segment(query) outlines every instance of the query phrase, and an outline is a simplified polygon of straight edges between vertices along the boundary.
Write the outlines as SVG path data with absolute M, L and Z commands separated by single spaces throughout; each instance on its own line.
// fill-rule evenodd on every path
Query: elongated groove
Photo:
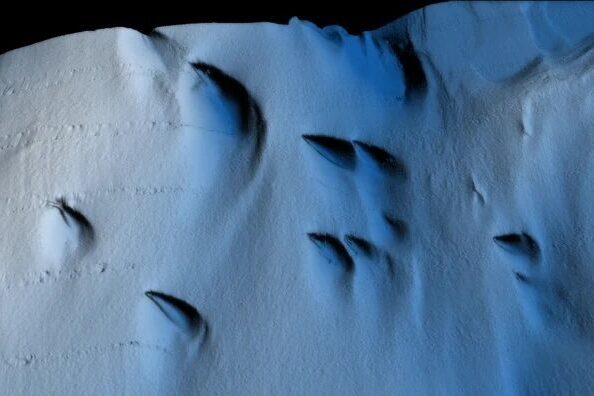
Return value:
M 522 283 L 529 283 L 528 277 L 525 274 L 515 271 L 513 272 L 516 280 Z
M 392 46 L 394 52 L 402 67 L 406 82 L 407 96 L 409 96 L 411 91 L 415 91 L 423 93 L 427 90 L 427 81 L 425 72 L 413 44 L 408 38 Z
M 394 156 L 385 150 L 379 147 L 356 140 L 353 142 L 358 153 L 372 160 L 378 167 L 382 171 L 390 175 L 406 177 L 406 170 L 404 165 Z
M 408 228 L 407 224 L 403 221 L 398 219 L 396 219 L 384 213 L 383 217 L 386 222 L 399 239 L 401 239 L 405 238 L 408 233 Z
M 202 62 L 194 62 L 191 65 L 199 74 L 209 79 L 216 84 L 226 98 L 237 105 L 239 109 L 240 125 L 243 133 L 252 133 L 255 139 L 254 156 L 253 158 L 255 162 L 259 162 L 261 158 L 265 143 L 266 135 L 267 123 L 261 108 L 258 102 L 241 82 L 221 70 L 215 66 Z
M 347 234 L 344 238 L 346 244 L 349 249 L 355 254 L 361 254 L 369 258 L 376 256 L 376 247 L 370 242 L 364 239 L 351 234 Z
M 540 249 L 536 241 L 531 236 L 526 233 L 521 233 L 519 234 L 505 234 L 494 237 L 494 240 L 497 245 L 510 254 L 518 256 L 523 256 L 533 260 L 538 259 L 540 253 Z
M 323 257 L 329 261 L 342 266 L 347 271 L 351 271 L 354 266 L 353 260 L 344 246 L 340 241 L 340 240 L 329 234 L 315 233 L 307 233 L 309 239 L 316 245 Z
M 70 228 L 73 226 L 78 226 L 83 234 L 84 241 L 82 242 L 89 244 L 94 238 L 94 231 L 92 226 L 88 219 L 84 215 L 67 204 L 64 198 L 59 198 L 55 201 L 50 201 L 48 204 L 58 210 L 66 225 Z
M 204 324 L 202 317 L 196 308 L 184 301 L 175 297 L 156 291 L 148 291 L 144 293 L 159 309 L 167 318 L 183 332 L 191 336 L 195 336 L 203 330 Z
M 248 128 L 251 109 L 251 101 L 249 93 L 243 85 L 233 77 L 229 76 L 216 67 L 212 65 L 202 62 L 196 62 L 191 65 L 198 71 L 202 73 L 214 82 L 228 99 L 236 102 L 240 111 L 241 125 L 244 130 Z
M 325 135 L 302 135 L 303 139 L 315 150 L 323 157 L 334 164 L 342 168 L 349 169 L 353 169 L 356 163 L 355 152 L 353 145 L 349 141 Z

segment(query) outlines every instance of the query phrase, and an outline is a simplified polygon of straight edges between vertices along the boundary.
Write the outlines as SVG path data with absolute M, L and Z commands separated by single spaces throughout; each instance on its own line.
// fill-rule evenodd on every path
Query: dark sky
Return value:
M 12 49 L 18 48 L 50 38 L 80 31 L 120 26 L 130 27 L 148 34 L 156 26 L 206 22 L 253 22 L 266 21 L 286 24 L 293 15 L 313 22 L 320 26 L 340 24 L 353 34 L 379 27 L 405 14 L 428 4 L 438 2 L 434 0 L 406 0 L 393 2 L 388 9 L 378 9 L 371 6 L 367 9 L 340 10 L 333 14 L 322 14 L 313 12 L 303 13 L 298 8 L 280 13 L 259 13 L 247 10 L 239 10 L 231 4 L 216 11 L 202 8 L 190 9 L 186 6 L 170 6 L 167 12 L 157 8 L 153 9 L 145 7 L 141 10 L 108 12 L 104 9 L 93 9 L 91 5 L 79 10 L 71 9 L 67 12 L 58 10 L 48 11 L 47 15 L 42 11 L 37 11 L 38 16 L 32 19 L 29 9 L 4 14 L 3 23 L 0 24 L 0 54 Z

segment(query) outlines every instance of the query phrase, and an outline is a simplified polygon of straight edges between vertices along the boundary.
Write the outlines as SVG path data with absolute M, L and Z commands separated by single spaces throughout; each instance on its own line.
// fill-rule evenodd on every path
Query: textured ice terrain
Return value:
M 0 222 L 0 393 L 9 395 L 410 395 L 593 394 L 594 390 L 594 102 L 594 3 L 449 3 L 426 7 L 379 30 L 352 37 L 339 27 L 320 28 L 297 19 L 288 24 L 205 24 L 159 28 L 149 36 L 124 28 L 80 33 L 9 52 L 0 57 Z

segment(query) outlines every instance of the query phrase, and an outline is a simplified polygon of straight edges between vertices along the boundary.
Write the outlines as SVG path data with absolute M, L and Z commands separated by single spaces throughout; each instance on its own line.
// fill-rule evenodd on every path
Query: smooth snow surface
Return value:
M 203 24 L 160 28 L 149 36 L 124 28 L 74 34 L 6 53 L 0 57 L 0 166 L 3 234 L 0 244 L 0 394 L 13 395 L 547 395 L 594 394 L 594 53 L 594 6 L 590 3 L 445 3 L 421 9 L 379 30 L 353 37 L 339 27 L 320 28 L 296 19 L 287 24 Z

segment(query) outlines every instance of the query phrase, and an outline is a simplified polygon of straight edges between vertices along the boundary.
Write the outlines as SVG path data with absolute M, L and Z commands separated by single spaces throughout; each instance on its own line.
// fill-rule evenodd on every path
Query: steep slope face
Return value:
M 589 394 L 594 388 L 589 372 L 594 365 L 594 212 L 591 208 L 594 145 L 592 24 L 594 9 L 587 3 L 453 3 L 430 6 L 377 31 L 354 37 L 337 27 L 322 29 L 296 19 L 288 25 L 194 25 L 159 28 L 151 37 L 124 28 L 91 32 L 50 40 L 0 57 L 0 171 L 4 179 L 0 279 L 0 388 L 15 394 Z

